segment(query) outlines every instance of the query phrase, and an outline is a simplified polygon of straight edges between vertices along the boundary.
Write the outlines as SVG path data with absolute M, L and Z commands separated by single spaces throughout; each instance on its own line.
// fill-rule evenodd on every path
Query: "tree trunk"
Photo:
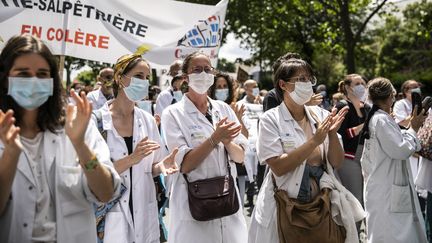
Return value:
M 355 51 L 356 43 L 352 42 L 350 43 L 346 43 L 346 50 L 345 63 L 347 70 L 348 74 L 351 74 L 356 72 L 355 59 Z
M 351 23 L 349 11 L 349 1 L 347 0 L 343 0 L 345 1 L 338 1 L 340 8 L 340 19 L 344 37 L 346 55 L 345 53 L 345 63 L 347 70 L 348 74 L 355 73 L 356 69 L 355 64 L 355 54 L 356 40 L 354 39 L 354 35 L 351 28 Z

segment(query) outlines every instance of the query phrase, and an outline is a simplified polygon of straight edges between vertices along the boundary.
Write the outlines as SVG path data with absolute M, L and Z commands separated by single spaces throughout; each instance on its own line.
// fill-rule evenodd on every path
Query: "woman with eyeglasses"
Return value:
M 177 149 L 173 149 L 171 154 L 165 157 L 166 153 L 165 147 L 162 143 L 155 120 L 152 115 L 137 107 L 136 103 L 148 95 L 149 79 L 151 71 L 149 63 L 138 54 L 130 54 L 120 57 L 114 67 L 113 100 L 108 102 L 99 110 L 98 123 L 102 125 L 101 130 L 105 135 L 114 167 L 120 175 L 125 189 L 121 197 L 109 211 L 106 216 L 104 229 L 98 228 L 98 238 L 106 243 L 115 242 L 159 242 L 159 232 L 158 211 L 155 187 L 153 177 L 163 174 L 172 174 L 178 170 L 174 160 Z
M 343 120 L 348 108 L 344 108 L 337 113 L 335 108 L 330 112 L 317 106 L 309 106 L 305 105 L 311 98 L 313 94 L 313 86 L 317 83 L 309 64 L 302 59 L 292 58 L 282 62 L 274 75 L 274 85 L 277 92 L 283 95 L 283 101 L 279 106 L 264 113 L 260 120 L 257 147 L 258 160 L 268 165 L 270 170 L 265 179 L 258 196 L 249 231 L 249 243 L 265 242 L 269 243 L 290 242 L 345 242 L 358 242 L 353 214 L 359 217 L 363 217 L 360 203 L 337 181 L 332 170 L 341 166 L 343 162 L 343 148 L 337 132 Z M 343 221 L 330 217 L 333 215 L 342 215 Z M 348 212 L 343 212 L 343 206 L 352 205 Z M 335 198 L 340 198 L 343 205 L 333 202 Z
M 96 242 L 96 224 L 92 204 L 107 202 L 117 195 L 120 187 L 120 179 L 110 160 L 109 151 L 94 123 L 90 120 L 92 108 L 83 91 L 78 95 L 72 89 L 70 93 L 76 105 L 65 105 L 66 98 L 58 71 L 56 59 L 44 43 L 32 36 L 14 36 L 6 43 L 0 55 L 0 212 L 0 242 L 18 242 L 22 243 L 39 242 Z
M 175 159 L 180 168 L 181 174 L 175 174 L 170 199 L 170 216 L 168 241 L 172 243 L 181 242 L 199 242 L 218 243 L 223 242 L 242 243 L 247 241 L 247 234 L 246 223 L 239 203 L 238 190 L 231 178 L 236 176 L 233 162 L 242 162 L 244 158 L 244 145 L 247 141 L 240 132 L 241 128 L 236 116 L 228 104 L 221 101 L 211 99 L 207 95 L 208 90 L 214 82 L 214 72 L 208 56 L 200 52 L 195 52 L 188 55 L 183 62 L 182 71 L 190 88 L 181 101 L 164 109 L 161 120 L 165 138 L 169 151 L 177 147 L 179 151 Z M 191 193 L 201 193 L 201 189 L 205 190 L 201 198 L 205 199 L 209 197 L 204 195 L 215 195 L 218 199 L 228 197 L 236 201 L 236 206 L 221 209 L 217 207 L 212 208 L 200 215 L 203 204 L 194 209 Z M 217 183 L 221 177 L 230 179 L 221 184 Z M 214 216 L 214 218 L 204 218 L 208 215 L 214 215 L 218 213 L 225 216 Z M 212 186 L 203 186 L 201 182 L 208 183 Z

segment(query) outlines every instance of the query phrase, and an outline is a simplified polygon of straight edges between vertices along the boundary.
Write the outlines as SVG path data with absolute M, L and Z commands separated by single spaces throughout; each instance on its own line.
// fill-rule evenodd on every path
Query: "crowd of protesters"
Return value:
M 168 73 L 172 79 L 166 91 L 150 84 L 151 64 L 139 54 L 126 54 L 118 58 L 114 66 L 101 69 L 91 90 L 76 82 L 66 91 L 62 85 L 56 60 L 46 45 L 35 37 L 24 35 L 11 38 L 0 53 L 0 242 L 231 242 L 235 243 L 254 242 L 428 242 L 432 228 L 431 131 L 432 113 L 415 102 L 414 96 L 421 96 L 421 84 L 413 79 L 403 83 L 399 96 L 390 79 L 379 77 L 368 80 L 360 74 L 348 74 L 338 83 L 338 91 L 332 95 L 316 75 L 310 64 L 295 53 L 287 53 L 273 62 L 273 89 L 268 92 L 259 88 L 259 82 L 251 79 L 240 83 L 228 74 L 214 69 L 206 53 L 194 52 L 172 64 Z M 245 221 L 243 207 L 249 208 L 250 226 Z M 169 207 L 169 221 L 166 226 L 163 217 Z M 429 107 L 431 100 L 421 105 Z

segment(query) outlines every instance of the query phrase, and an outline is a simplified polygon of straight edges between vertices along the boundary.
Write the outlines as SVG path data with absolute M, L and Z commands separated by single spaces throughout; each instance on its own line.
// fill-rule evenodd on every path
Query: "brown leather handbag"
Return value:
M 216 177 L 189 182 L 186 175 L 183 174 L 188 186 L 188 201 L 191 214 L 194 219 L 198 221 L 207 221 L 231 215 L 235 213 L 239 210 L 239 203 L 235 187 L 233 178 L 231 175 L 229 162 L 227 156 L 227 165 L 228 175 Z
M 336 224 L 332 218 L 330 210 L 330 189 L 322 189 L 320 195 L 316 196 L 314 200 L 308 203 L 302 203 L 295 199 L 289 198 L 288 193 L 284 190 L 278 189 L 275 180 L 274 175 L 272 175 L 272 179 L 274 186 L 274 196 L 277 206 L 277 222 L 279 241 L 281 243 L 299 242 L 306 243 L 310 242 L 331 243 L 342 243 L 345 241 L 346 233 L 345 228 Z

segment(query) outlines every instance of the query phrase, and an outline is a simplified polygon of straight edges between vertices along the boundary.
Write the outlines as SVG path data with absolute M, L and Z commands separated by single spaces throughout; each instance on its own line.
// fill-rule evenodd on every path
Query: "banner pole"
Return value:
M 64 65 L 65 63 L 65 57 L 64 55 L 60 55 L 59 58 L 59 65 L 58 63 L 59 67 L 58 65 L 59 70 L 58 70 L 59 72 L 60 80 L 64 81 L 63 80 Z M 68 87 L 65 88 L 68 89 Z M 66 81 L 67 83 L 67 78 Z

